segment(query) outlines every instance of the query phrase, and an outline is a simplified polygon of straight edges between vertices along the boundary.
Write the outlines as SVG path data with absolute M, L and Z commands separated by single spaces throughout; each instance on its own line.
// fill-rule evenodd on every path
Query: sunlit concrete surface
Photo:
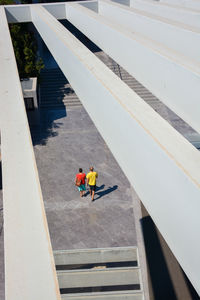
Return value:
M 192 9 L 200 11 L 200 2 L 197 0 L 159 0 L 159 2 L 168 4 L 173 5 L 175 5 L 179 7 L 183 7 Z
M 3 223 L 3 206 L 2 183 L 1 166 L 0 167 L 0 299 L 3 300 L 5 299 L 5 294 L 4 290 L 5 290 L 4 272 L 4 237 L 3 232 L 4 234 Z
M 172 49 L 178 52 L 182 55 L 189 57 L 193 60 L 200 62 L 200 57 L 199 53 L 200 45 L 200 29 L 195 28 L 191 26 L 186 25 L 176 21 L 169 20 L 165 18 L 157 16 L 152 13 L 145 12 L 137 9 L 131 8 L 121 4 L 119 4 L 109 0 L 99 0 L 98 3 L 98 13 L 114 23 L 118 24 L 124 28 L 135 33 L 139 33 L 148 39 L 153 40 L 166 46 L 167 48 Z
M 46 9 L 40 5 L 31 6 L 31 17 L 38 31 L 53 54 L 62 70 L 69 80 L 90 116 L 132 185 L 135 189 L 178 260 L 195 287 L 199 292 L 199 269 L 198 260 L 200 249 L 200 245 L 196 238 L 200 224 L 198 216 L 199 207 L 200 179 L 199 175 L 200 159 L 199 152 L 166 122 L 137 95 L 109 70 L 69 33 L 56 19 L 61 12 L 59 8 L 53 18 L 51 8 Z M 39 183 L 37 179 L 37 173 L 29 137 L 22 99 L 16 72 L 14 72 L 14 80 L 16 90 L 12 91 L 12 99 L 18 94 L 19 104 L 19 110 L 12 110 L 11 97 L 7 96 L 7 81 L 0 87 L 4 97 L 7 111 L 11 110 L 12 114 L 7 116 L 11 125 L 17 117 L 22 116 L 22 123 L 11 132 L 5 117 L 1 123 L 2 137 L 3 176 L 6 180 L 4 194 L 8 193 L 10 202 L 13 194 L 8 189 L 12 184 L 13 173 L 9 173 L 16 161 L 14 154 L 7 167 L 6 151 L 8 148 L 5 137 L 7 132 L 12 146 L 14 136 L 15 148 L 20 152 L 18 168 L 14 168 L 16 177 L 20 182 L 14 195 L 21 195 L 20 200 L 25 198 L 22 187 L 22 183 L 31 178 L 29 185 L 25 185 L 28 199 L 29 194 L 41 202 L 35 201 L 33 207 L 39 205 L 38 209 L 30 211 L 36 215 L 39 211 L 40 217 L 43 209 Z M 115 25 L 104 26 L 106 22 L 98 15 L 94 16 L 92 11 L 74 4 L 66 4 L 66 17 L 76 26 L 90 37 L 90 31 L 96 26 L 98 30 L 98 39 L 94 41 L 100 46 L 104 34 L 107 38 L 107 43 L 109 38 L 121 45 L 127 41 L 128 32 Z M 184 62 L 183 57 L 177 57 L 178 63 L 174 63 L 174 54 L 161 46 L 164 54 L 162 58 L 155 50 L 155 62 L 160 59 L 166 62 L 165 68 L 159 70 L 158 74 L 162 74 L 162 70 L 168 70 L 167 54 L 171 53 L 170 64 L 174 73 L 178 70 L 175 77 L 186 90 L 181 95 L 176 93 L 180 88 L 175 87 L 175 100 L 188 99 L 192 91 L 195 98 L 198 93 L 198 81 L 199 71 L 198 66 L 194 64 L 188 59 Z M 182 113 L 181 106 L 173 109 L 198 130 L 197 119 L 191 113 L 189 118 Z M 24 162 L 24 158 L 28 158 L 26 168 L 31 162 L 34 172 L 21 172 L 22 178 L 16 172 Z M 114 26 L 115 27 L 112 35 L 107 31 Z M 84 29 L 80 28 L 81 20 L 84 20 Z M 48 230 L 46 230 L 47 244 L 44 242 L 43 246 L 48 244 Z M 95 20 L 93 24 L 88 22 L 89 17 Z M 191 246 L 195 245 L 192 256 L 190 252 Z M 141 58 L 145 58 L 145 52 L 140 52 Z M 154 47 L 157 42 L 152 42 L 148 46 Z M 134 43 L 125 48 L 132 50 Z M 5 68 L 6 60 L 5 55 L 2 64 Z M 32 180 L 37 189 L 30 192 L 33 187 Z M 188 106 L 188 110 L 193 106 L 192 97 L 190 98 L 192 105 Z M 140 44 L 146 43 L 140 36 Z M 17 227 L 13 227 L 12 233 L 16 233 Z M 5 16 L 3 16 L 4 25 L 7 26 Z M 24 201 L 21 210 L 28 204 Z M 199 108 L 197 104 L 195 108 L 197 115 Z M 181 214 L 176 213 L 181 206 Z M 39 234 L 34 241 L 36 245 L 41 244 L 36 242 Z M 15 62 L 12 55 L 10 62 Z M 188 214 L 190 218 L 186 226 Z M 189 232 L 186 239 L 185 231 Z M 100 26 L 95 24 L 100 20 Z M 168 73 L 167 81 L 171 79 Z M 5 166 L 8 172 L 4 174 Z M 51 248 L 48 252 L 51 258 Z M 128 69 L 128 62 L 124 67 Z M 186 86 L 189 82 L 190 90 Z M 12 215 L 16 219 L 16 212 Z M 6 48 L 2 47 L 4 54 Z M 93 31 L 92 36 L 97 35 Z M 47 251 L 43 251 L 43 257 Z M 22 139 L 24 133 L 25 141 Z M 113 57 L 118 61 L 117 56 Z M 47 120 L 51 120 L 50 115 Z M 26 218 L 30 222 L 30 218 Z
M 105 52 L 109 55 L 120 65 L 146 87 L 178 115 L 193 127 L 195 130 L 200 131 L 199 115 L 200 111 L 198 98 L 200 82 L 200 65 L 197 61 L 192 60 L 188 57 L 168 48 L 160 43 L 157 42 L 138 33 L 128 30 L 106 18 L 83 6 L 76 3 L 66 3 L 66 9 L 67 19 L 82 32 L 87 36 Z M 188 82 L 184 86 L 182 82 Z
M 0 34 L 1 38 L 0 49 L 0 113 L 1 145 L 3 188 L 4 235 L 5 263 L 5 286 L 6 300 L 37 299 L 41 298 L 46 299 L 59 300 L 60 296 L 51 247 L 44 209 L 42 197 L 29 130 L 21 87 L 14 55 L 4 8 L 0 5 Z M 33 260 L 34 256 L 38 258 Z
M 40 6 L 30 8 L 34 24 L 77 94 L 117 160 L 120 166 L 137 192 L 183 268 L 198 290 L 199 268 L 195 257 L 198 256 L 200 244 L 195 242 L 199 223 L 197 214 L 199 203 L 199 184 L 200 180 L 199 173 L 200 153 L 193 147 L 164 121 L 132 91 L 118 79 L 80 43 L 52 16 Z M 193 217 L 187 227 L 191 233 L 186 240 L 185 235 L 180 227 L 176 227 L 177 222 L 183 225 L 189 209 Z M 72 14 L 79 24 L 83 16 L 76 14 L 76 7 Z M 181 204 L 184 208 L 181 215 L 177 215 L 176 210 Z M 190 244 L 196 245 L 192 257 L 189 253 Z M 85 21 L 84 26 L 91 27 Z M 67 8 L 72 7 L 78 6 L 71 4 Z M 178 195 L 175 202 L 174 196 Z M 123 120 L 119 124 L 117 120 Z M 88 29 L 86 34 L 90 35 Z M 162 176 L 159 175 L 162 169 Z
M 130 7 L 133 7 L 139 9 L 143 11 L 150 12 L 156 15 L 160 16 L 173 20 L 181 22 L 184 24 L 187 24 L 195 27 L 200 28 L 200 24 L 199 13 L 198 11 L 194 10 L 187 9 L 183 7 L 171 5 L 167 3 L 163 3 L 159 1 L 147 0 L 130 0 Z

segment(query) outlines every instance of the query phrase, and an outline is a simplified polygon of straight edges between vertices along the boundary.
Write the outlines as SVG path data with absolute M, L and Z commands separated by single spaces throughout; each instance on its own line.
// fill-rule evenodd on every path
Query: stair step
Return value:
M 127 268 L 117 268 L 93 269 L 75 270 L 57 271 L 57 275 L 60 289 L 76 288 L 91 287 L 114 286 L 120 286 L 135 285 L 140 286 L 140 275 L 138 267 L 129 267 Z
M 44 91 L 40 94 L 42 98 L 45 98 L 50 96 L 51 97 L 62 96 L 66 96 L 76 98 L 78 98 L 76 94 L 74 93 L 68 93 L 64 91 L 58 91 L 54 90 L 56 91 L 46 91 L 46 92 Z
M 55 79 L 52 78 L 52 80 L 49 79 L 45 79 L 45 81 L 41 81 L 40 86 L 44 88 L 52 86 L 63 86 L 67 84 L 69 85 L 69 83 L 65 78 L 65 80 L 61 78 L 62 79 L 57 79 L 53 78 Z
M 80 104 L 82 103 L 78 100 L 76 101 L 68 99 L 67 101 L 66 99 L 63 101 L 51 101 L 53 102 L 49 101 L 44 101 L 40 104 L 43 105 L 58 105 L 71 104 L 75 103 Z
M 67 103 L 65 104 L 59 105 L 55 104 L 51 105 L 41 105 L 41 108 L 49 108 L 53 109 L 54 107 L 57 108 L 71 107 L 74 106 L 81 106 L 81 104 L 79 103 Z
M 113 248 L 97 248 L 91 249 L 69 250 L 64 250 L 54 251 L 54 255 L 55 263 L 57 266 L 62 265 L 85 264 L 103 263 L 114 262 L 120 262 L 137 261 L 137 247 L 117 247 Z
M 63 98 L 61 99 L 66 98 L 75 99 L 79 99 L 76 94 L 70 94 L 60 93 L 56 93 L 52 92 L 54 93 L 47 93 L 43 94 L 42 92 L 41 97 L 44 102 L 47 99 L 58 99 Z
M 69 294 L 61 295 L 61 299 L 64 300 L 106 300 L 144 300 L 143 295 L 141 292 L 135 291 L 136 292 L 131 291 L 127 291 L 125 292 L 103 292 L 95 293 L 97 292 L 87 293 L 73 294 Z
M 52 93 L 48 94 L 46 94 L 41 97 L 42 100 L 45 101 L 49 101 L 49 99 L 57 99 L 55 100 L 64 99 L 70 99 L 79 100 L 79 99 L 76 94 L 68 95 L 67 94 L 55 95 Z
M 64 80 L 60 79 L 62 80 L 48 80 L 46 79 L 40 83 L 40 86 L 44 88 L 48 88 L 57 86 L 61 88 L 71 88 L 70 83 L 68 81 Z

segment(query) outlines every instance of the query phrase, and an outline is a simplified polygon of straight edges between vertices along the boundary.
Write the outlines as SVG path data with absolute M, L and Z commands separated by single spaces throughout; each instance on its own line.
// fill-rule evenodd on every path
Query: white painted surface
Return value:
M 133 7 L 144 11 L 149 12 L 162 17 L 169 18 L 167 19 L 178 21 L 184 23 L 182 24 L 187 24 L 195 27 L 200 28 L 200 13 L 190 10 L 184 8 L 176 7 L 162 3 L 158 1 L 146 0 L 130 0 L 130 7 Z
M 198 0 L 158 0 L 162 3 L 170 4 L 171 5 L 175 5 L 187 8 L 192 8 L 190 9 L 199 10 L 200 12 L 200 1 Z
M 99 0 L 99 14 L 107 18 L 114 23 L 118 24 L 131 32 L 137 32 L 150 39 L 160 43 L 170 49 L 172 49 L 200 63 L 200 29 L 198 30 L 193 29 L 188 26 L 183 26 L 176 22 L 170 21 L 160 17 L 147 13 L 141 11 L 133 8 L 129 8 L 124 5 L 122 5 L 106 0 Z
M 103 17 L 88 9 L 77 4 L 67 3 L 66 10 L 67 19 L 109 55 L 133 76 L 184 120 L 196 130 L 200 132 L 200 107 L 199 103 L 200 85 L 200 65 L 184 56 L 182 56 L 175 51 L 171 51 L 159 43 L 159 44 L 138 34 L 122 29 L 120 25 L 114 24 Z
M 11 6 L 6 6 L 5 9 L 7 17 L 7 19 L 9 23 L 26 22 L 30 22 L 31 20 L 30 12 L 30 8 L 29 5 L 9 5 Z
M 22 5 L 19 4 L 15 5 L 6 5 L 5 8 L 6 13 L 8 22 L 10 23 L 27 22 L 31 22 L 30 5 Z M 60 19 L 65 19 L 66 17 L 65 7 L 65 3 L 61 3 L 57 2 L 59 3 L 46 3 L 42 4 L 55 18 Z M 84 1 L 84 5 L 87 7 L 92 7 L 95 11 L 95 7 L 97 7 L 97 1 Z M 80 2 L 81 5 L 83 3 L 81 2 Z M 79 3 L 78 1 L 76 2 Z M 36 5 L 38 4 L 33 4 Z
M 94 1 L 86 2 L 88 1 L 84 1 L 80 3 L 82 5 L 96 12 L 98 12 L 98 1 L 92 2 Z
M 55 18 L 60 19 L 64 19 L 66 18 L 65 5 L 64 3 L 49 4 L 47 3 L 48 4 L 43 4 L 43 5 Z
M 41 6 L 31 7 L 33 22 L 65 75 L 71 84 L 120 165 L 146 207 L 176 257 L 196 289 L 200 294 L 200 277 L 199 273 L 200 265 L 199 255 L 200 251 L 200 243 L 198 239 L 200 224 L 199 212 L 200 208 L 200 153 L 165 121 L 114 74 Z
M 34 300 L 38 299 L 47 300 L 59 300 L 60 296 L 47 224 L 34 154 L 31 141 L 22 92 L 11 42 L 6 17 L 2 5 L 0 8 L 0 81 L 0 117 L 1 139 L 2 163 L 3 187 L 4 225 L 5 268 L 5 288 L 6 300 Z

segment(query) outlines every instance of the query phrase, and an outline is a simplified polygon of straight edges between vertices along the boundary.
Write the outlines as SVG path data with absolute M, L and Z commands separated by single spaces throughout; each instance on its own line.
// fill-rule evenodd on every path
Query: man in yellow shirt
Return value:
M 87 186 L 89 185 L 90 190 L 90 194 L 92 198 L 92 201 L 94 201 L 94 196 L 96 188 L 96 178 L 98 177 L 98 173 L 96 172 L 94 172 L 94 168 L 92 167 L 90 167 L 90 172 L 88 173 L 86 177 L 87 179 Z

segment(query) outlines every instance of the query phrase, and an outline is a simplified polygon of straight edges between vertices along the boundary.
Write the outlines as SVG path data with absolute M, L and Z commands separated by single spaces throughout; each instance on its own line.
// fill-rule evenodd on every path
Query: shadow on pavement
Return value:
M 95 200 L 95 201 L 100 199 L 102 197 L 116 190 L 118 187 L 117 185 L 112 186 L 114 187 L 109 187 L 105 190 L 98 192 L 99 189 L 97 189 L 96 195 L 98 195 L 98 196 Z
M 42 145 L 46 145 L 47 141 L 49 137 L 54 137 L 58 135 L 57 129 L 61 127 L 63 123 L 61 122 L 53 122 L 66 116 L 67 114 L 66 110 L 64 109 L 62 110 L 41 110 L 40 115 L 40 124 L 37 125 L 39 126 L 34 126 L 30 124 L 30 130 L 32 138 L 33 145 L 38 145 L 38 144 Z
M 30 127 L 33 145 L 41 144 L 39 145 L 45 145 L 49 137 L 53 137 L 57 135 L 56 128 L 60 124 L 56 121 L 56 126 L 54 121 L 64 117 L 67 115 L 66 108 L 63 103 L 63 106 L 59 109 L 53 109 L 55 108 L 50 109 L 40 110 L 40 124 L 34 125 L 29 123 Z M 46 46 L 32 24 L 33 29 L 32 29 L 35 33 L 37 37 L 40 55 L 45 63 L 45 69 L 41 72 L 40 81 L 40 87 L 41 85 L 40 93 L 44 98 L 45 96 L 46 89 L 51 88 L 51 86 L 46 86 L 45 80 L 45 76 L 47 77 L 49 73 L 53 72 L 55 71 L 51 70 L 56 68 L 62 73 L 57 64 L 55 60 Z M 61 24 L 65 27 L 93 53 L 101 51 L 102 50 L 98 47 L 83 34 L 75 27 L 71 23 L 66 20 L 61 20 Z M 57 89 L 55 96 L 55 100 L 56 100 L 60 103 L 66 94 L 73 94 L 74 92 L 71 87 L 64 88 L 65 84 L 68 83 L 67 77 L 64 83 L 62 79 Z

